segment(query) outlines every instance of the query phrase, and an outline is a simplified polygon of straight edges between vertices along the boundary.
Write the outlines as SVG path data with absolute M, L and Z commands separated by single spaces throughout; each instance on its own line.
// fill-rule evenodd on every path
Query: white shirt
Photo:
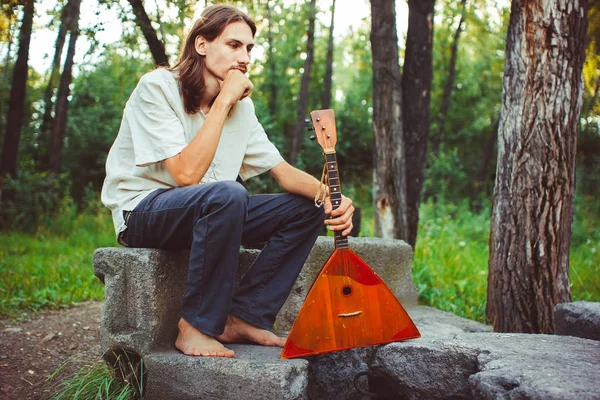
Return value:
M 156 69 L 142 77 L 126 104 L 119 132 L 109 152 L 106 163 L 106 176 L 101 195 L 102 203 L 111 209 L 116 235 L 126 229 L 122 211 L 134 209 L 142 199 L 155 190 L 176 187 L 176 183 L 162 160 L 179 154 L 198 132 L 205 119 L 202 113 L 191 115 L 185 112 L 177 81 L 173 73 L 165 69 Z M 269 140 L 262 126 L 257 120 L 252 102 L 248 97 L 238 103 L 233 115 L 226 120 L 214 158 L 208 170 L 199 183 L 207 183 L 226 180 L 235 180 L 238 175 L 245 180 L 269 170 L 284 160 L 279 152 Z

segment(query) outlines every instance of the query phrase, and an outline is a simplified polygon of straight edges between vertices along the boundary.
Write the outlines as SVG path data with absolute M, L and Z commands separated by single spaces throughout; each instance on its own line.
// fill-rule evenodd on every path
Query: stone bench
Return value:
M 402 241 L 365 238 L 350 238 L 350 245 L 382 278 L 401 301 L 421 332 L 423 338 L 401 342 L 325 354 L 304 359 L 284 360 L 278 358 L 282 349 L 251 345 L 230 345 L 237 355 L 234 359 L 195 358 L 183 355 L 174 348 L 186 276 L 188 252 L 169 252 L 151 249 L 102 248 L 94 254 L 94 272 L 105 284 L 105 302 L 101 320 L 102 345 L 104 350 L 124 350 L 143 360 L 145 369 L 144 400 L 247 399 L 312 399 L 361 400 L 369 398 L 360 392 L 355 385 L 384 399 L 458 399 L 536 398 L 541 399 L 600 399 L 600 341 L 568 336 L 492 333 L 491 327 L 428 307 L 416 305 L 417 293 L 411 275 L 412 249 Z M 276 320 L 277 331 L 289 330 L 302 303 L 316 276 L 333 249 L 333 239 L 323 237 L 318 239 L 289 297 Z M 558 305 L 554 315 L 558 333 L 590 337 L 598 331 L 587 320 L 596 320 L 599 303 Z M 257 250 L 241 249 L 239 275 L 243 275 L 258 254 Z M 577 331 L 579 325 L 587 327 L 584 333 Z M 561 323 L 568 328 L 560 332 Z M 358 379 L 365 373 L 369 378 Z
M 229 360 L 187 357 L 175 350 L 174 345 L 185 285 L 189 251 L 171 252 L 152 249 L 103 248 L 96 250 L 93 260 L 95 274 L 105 285 L 105 301 L 101 319 L 102 348 L 109 354 L 108 361 L 114 361 L 110 354 L 119 354 L 124 348 L 129 356 L 143 358 L 146 372 L 145 399 L 177 398 L 181 400 L 207 398 L 230 399 L 295 399 L 308 398 L 310 393 L 330 391 L 334 396 L 346 391 L 356 393 L 351 380 L 357 372 L 364 370 L 367 351 L 363 349 L 343 353 L 361 360 L 351 365 L 336 368 L 339 373 L 331 373 L 326 376 L 318 373 L 319 365 L 328 368 L 330 358 L 326 356 L 315 357 L 315 372 L 311 374 L 306 359 L 283 360 L 278 357 L 282 349 L 250 345 L 237 345 L 229 346 L 236 351 L 236 358 Z M 416 306 L 418 296 L 411 272 L 413 254 L 411 247 L 402 241 L 367 238 L 349 238 L 350 245 L 376 272 L 405 306 Z M 333 251 L 333 238 L 319 236 L 287 300 L 276 319 L 276 331 L 283 333 L 289 331 L 303 302 L 319 271 Z M 257 257 L 259 250 L 241 249 L 238 274 L 238 281 Z M 339 376 L 332 383 L 327 380 Z
M 106 349 L 119 346 L 131 349 L 143 356 L 155 350 L 172 349 L 177 333 L 177 322 L 180 316 L 187 273 L 189 251 L 173 252 L 154 249 L 100 248 L 93 254 L 94 273 L 105 285 L 105 301 L 101 322 L 102 346 Z M 350 238 L 350 245 L 375 271 L 405 305 L 416 304 L 418 295 L 411 274 L 412 248 L 403 241 L 368 238 Z M 281 332 L 289 331 L 304 300 L 319 271 L 333 251 L 333 238 L 319 237 L 310 254 L 287 300 L 276 319 L 276 331 Z M 259 254 L 259 250 L 241 249 L 240 254 L 238 280 L 245 273 Z

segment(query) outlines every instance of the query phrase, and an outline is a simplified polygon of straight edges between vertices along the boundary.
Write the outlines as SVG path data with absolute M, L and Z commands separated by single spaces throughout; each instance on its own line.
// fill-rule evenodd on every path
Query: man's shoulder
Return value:
M 149 85 L 166 86 L 170 86 L 177 83 L 174 74 L 169 70 L 165 68 L 157 68 L 152 71 L 147 73 L 142 76 L 139 82 L 140 85 Z

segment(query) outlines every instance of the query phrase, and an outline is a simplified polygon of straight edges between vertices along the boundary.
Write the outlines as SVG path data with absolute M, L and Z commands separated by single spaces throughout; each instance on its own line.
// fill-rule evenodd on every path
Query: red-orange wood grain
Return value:
M 282 358 L 292 358 L 313 355 L 352 348 L 374 345 L 420 337 L 420 333 L 396 297 L 374 271 L 351 248 L 338 248 L 331 255 L 312 286 L 293 326 L 281 355 Z

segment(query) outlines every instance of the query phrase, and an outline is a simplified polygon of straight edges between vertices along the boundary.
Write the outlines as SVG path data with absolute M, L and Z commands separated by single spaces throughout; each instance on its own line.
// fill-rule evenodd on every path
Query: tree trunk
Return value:
M 329 34 L 327 55 L 326 66 L 326 70 L 324 80 L 324 87 L 322 97 L 321 106 L 323 109 L 327 109 L 331 108 L 332 77 L 332 73 L 334 38 L 334 27 L 335 5 L 335 0 L 333 0 L 331 11 L 331 20 Z
M 467 0 L 461 0 L 461 15 L 458 26 L 454 34 L 451 49 L 451 55 L 448 68 L 448 73 L 443 93 L 442 102 L 440 107 L 436 134 L 433 138 L 432 143 L 432 152 L 435 156 L 438 153 L 440 144 L 443 138 L 450 101 L 454 85 L 458 44 L 459 38 L 462 31 L 466 12 L 466 4 Z
M 498 160 L 491 225 L 487 307 L 486 312 L 496 331 L 543 333 L 553 332 L 553 309 L 556 304 L 572 300 L 569 285 L 569 254 L 575 182 L 575 162 L 578 125 L 583 93 L 582 68 L 585 56 L 587 17 L 587 1 L 529 0 L 513 0 L 507 39 L 506 61 L 498 139 Z
M 158 39 L 155 29 L 153 28 L 149 17 L 144 8 L 142 0 L 128 0 L 132 7 L 136 18 L 136 23 L 141 30 L 147 42 L 155 63 L 158 66 L 169 66 L 168 58 L 165 51 L 164 43 Z
M 395 238 L 407 240 L 408 236 L 406 207 L 405 156 L 401 111 L 401 82 L 398 55 L 395 2 L 387 0 L 371 0 L 371 12 L 372 18 L 370 39 L 372 51 L 373 87 L 373 123 L 374 145 L 374 169 L 373 200 L 376 236 L 387 238 Z
M 28 74 L 28 58 L 32 29 L 34 10 L 34 0 L 23 0 L 24 8 L 23 18 L 20 33 L 17 60 L 14 66 L 9 105 L 7 116 L 7 126 L 3 145 L 2 158 L 0 165 L 0 178 L 6 174 L 15 175 L 17 170 L 17 157 L 22 126 L 25 109 L 26 90 Z
M 406 51 L 402 79 L 403 110 L 402 110 L 404 138 L 406 147 L 406 165 L 410 166 L 406 171 L 407 220 L 408 224 L 408 243 L 414 248 L 416 243 L 419 217 L 419 206 L 426 166 L 430 119 L 430 104 L 432 80 L 432 57 L 434 0 L 408 0 L 409 18 L 406 45 Z
M 6 12 L 6 16 L 8 24 L 6 32 L 7 39 L 7 43 L 6 56 L 1 67 L 2 69 L 0 72 L 2 76 L 0 79 L 6 79 L 7 82 L 10 69 L 12 44 L 13 42 L 12 38 L 13 24 L 14 12 L 8 11 L 10 12 Z M 6 126 L 2 117 L 6 117 L 5 110 L 5 102 L 0 99 L 0 120 L 0 143 L 2 143 Z M 0 170 L 0 180 L 1 178 L 1 168 Z M 0 193 L 0 200 L 1 198 L 1 191 Z M 1 188 L 1 182 L 0 185 Z
M 44 95 L 44 112 L 40 130 L 40 142 L 44 144 L 43 148 L 38 150 L 41 154 L 41 158 L 47 163 L 49 154 L 46 144 L 49 140 L 54 120 L 52 113 L 54 108 L 53 96 L 55 87 L 57 86 L 60 75 L 60 63 L 66 38 L 67 28 L 72 22 L 67 19 L 72 15 L 68 8 L 73 6 L 71 2 L 67 2 L 61 13 L 59 30 L 55 44 L 55 51 L 47 86 Z
M 474 204 L 477 197 L 485 187 L 485 184 L 488 179 L 488 171 L 494 155 L 495 144 L 497 143 L 498 135 L 499 121 L 498 120 L 492 125 L 492 130 L 482 150 L 481 165 L 476 177 L 472 179 L 471 191 L 470 195 L 471 203 Z
M 309 22 L 307 37 L 306 58 L 303 67 L 304 71 L 301 80 L 300 91 L 298 99 L 297 116 L 289 159 L 290 164 L 295 165 L 302 147 L 306 131 L 305 122 L 307 115 L 309 99 L 309 92 L 310 78 L 314 55 L 314 38 L 316 11 L 316 0 L 311 0 Z
M 78 26 L 81 0 L 70 0 L 72 13 L 69 17 L 70 24 L 69 25 L 70 36 L 65 63 L 61 77 L 57 97 L 56 108 L 54 125 L 51 137 L 49 153 L 49 170 L 57 175 L 60 172 L 67 118 L 68 100 L 72 78 L 72 69 L 76 47 L 76 42 L 79 34 L 79 30 Z

